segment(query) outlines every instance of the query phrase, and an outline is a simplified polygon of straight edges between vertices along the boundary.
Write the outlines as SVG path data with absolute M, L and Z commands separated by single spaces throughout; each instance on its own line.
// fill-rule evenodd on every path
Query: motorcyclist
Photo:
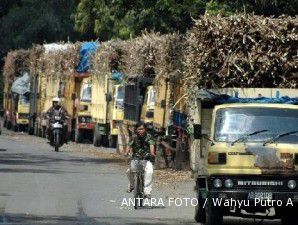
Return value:
M 47 118 L 49 122 L 47 124 L 47 132 L 48 138 L 50 142 L 54 139 L 52 139 L 51 125 L 55 120 L 55 116 L 60 116 L 63 121 L 68 121 L 66 120 L 70 117 L 69 116 L 66 109 L 62 106 L 61 105 L 61 99 L 57 97 L 54 97 L 52 101 L 52 106 L 46 113 L 46 118 Z M 68 143 L 67 142 L 67 123 L 65 123 L 64 128 L 63 126 L 64 132 L 63 131 L 64 142 Z
M 135 128 L 135 133 L 132 137 L 129 143 L 128 147 L 126 151 L 126 155 L 132 153 L 132 158 L 131 163 L 133 163 L 134 159 L 141 160 L 143 160 L 146 154 L 148 155 L 148 153 L 155 157 L 155 143 L 151 136 L 146 130 L 146 125 L 142 122 L 138 122 Z M 151 162 L 147 160 L 146 163 L 144 170 L 144 194 L 146 198 L 151 198 L 152 184 L 153 170 L 153 166 Z M 128 188 L 127 192 L 131 193 L 133 189 L 134 179 L 134 175 L 131 170 L 132 165 L 130 165 L 126 172 L 129 181 Z

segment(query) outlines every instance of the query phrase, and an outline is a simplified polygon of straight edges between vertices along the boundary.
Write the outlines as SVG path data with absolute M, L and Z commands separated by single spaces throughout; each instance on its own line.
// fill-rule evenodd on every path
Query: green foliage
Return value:
M 137 36 L 144 30 L 166 33 L 178 31 L 184 33 L 193 23 L 192 18 L 197 18 L 206 12 L 210 14 L 215 14 L 230 15 L 236 13 L 254 13 L 268 16 L 272 15 L 277 16 L 283 14 L 296 15 L 298 9 L 297 0 L 290 1 L 286 0 L 273 1 L 271 0 L 149 0 L 94 0 L 80 0 L 77 8 L 73 16 L 78 31 L 82 33 L 91 33 L 96 35 L 102 40 L 113 38 L 127 38 Z
M 115 0 L 111 1 L 99 0 L 81 0 L 74 15 L 77 30 L 83 33 L 88 32 L 92 32 L 98 36 L 103 40 L 119 37 L 122 38 L 129 38 L 140 34 L 145 29 L 149 31 L 154 31 L 163 33 L 167 33 L 176 31 L 185 32 L 193 23 L 192 18 L 204 13 L 205 2 L 202 0 L 154 0 L 150 1 L 142 0 Z
M 215 14 L 230 15 L 236 13 L 253 13 L 257 15 L 272 16 L 278 16 L 284 14 L 293 16 L 297 15 L 298 11 L 298 0 L 294 0 L 290 1 L 286 0 L 232 0 L 210 0 L 206 5 L 206 11 L 210 14 Z
M 71 17 L 72 12 L 74 11 L 78 3 L 77 0 L 0 0 L 0 31 L 1 35 L 0 48 L 0 66 L 3 67 L 3 58 L 7 53 L 7 52 L 15 49 L 31 47 L 34 43 L 38 44 L 69 40 L 72 41 L 83 39 L 90 36 L 84 36 L 75 31 L 74 30 L 74 22 Z

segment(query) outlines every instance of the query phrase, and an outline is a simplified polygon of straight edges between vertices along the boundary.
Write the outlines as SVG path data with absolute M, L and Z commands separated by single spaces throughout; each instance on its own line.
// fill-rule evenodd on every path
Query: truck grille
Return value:
M 211 188 L 213 188 L 213 181 L 217 178 L 221 179 L 223 183 L 227 179 L 231 179 L 233 182 L 233 188 L 231 189 L 240 189 L 249 190 L 253 189 L 268 190 L 290 191 L 290 190 L 287 185 L 289 180 L 295 180 L 298 184 L 298 176 L 287 176 L 282 175 L 278 176 L 219 176 L 213 177 L 209 180 L 208 185 Z M 222 189 L 226 189 L 223 185 Z

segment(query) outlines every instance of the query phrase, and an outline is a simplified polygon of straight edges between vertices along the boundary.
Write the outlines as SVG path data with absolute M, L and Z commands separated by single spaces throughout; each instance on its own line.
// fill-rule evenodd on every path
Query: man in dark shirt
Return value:
M 131 170 L 131 169 L 134 165 L 134 160 L 143 160 L 146 155 L 150 154 L 155 157 L 155 143 L 150 134 L 147 133 L 145 124 L 141 122 L 139 122 L 136 126 L 136 134 L 132 136 L 131 140 L 128 145 L 128 148 L 126 153 L 128 154 L 132 153 L 132 159 L 130 165 L 130 166 L 126 172 L 129 180 L 128 191 L 128 192 L 132 192 L 133 188 L 134 180 L 134 176 Z M 152 184 L 153 170 L 153 166 L 151 162 L 147 160 L 146 163 L 144 171 L 144 191 L 145 197 L 151 198 Z
M 61 117 L 62 120 L 67 121 L 67 120 L 69 117 L 69 116 L 66 110 L 62 105 L 61 107 L 61 99 L 57 97 L 54 97 L 52 101 L 52 107 L 46 112 L 46 116 L 49 121 L 48 123 L 47 132 L 48 138 L 51 143 L 52 139 L 51 128 L 50 130 L 51 122 L 52 124 L 55 120 L 55 116 L 57 116 Z M 63 136 L 64 142 L 68 143 L 67 142 L 68 137 L 67 136 L 67 124 L 63 127 L 64 133 L 63 131 Z

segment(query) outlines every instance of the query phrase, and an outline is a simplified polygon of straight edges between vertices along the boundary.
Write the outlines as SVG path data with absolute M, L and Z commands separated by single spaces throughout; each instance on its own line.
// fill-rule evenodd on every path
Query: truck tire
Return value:
M 29 135 L 33 135 L 34 133 L 34 128 L 30 126 L 28 129 L 28 133 Z
M 183 152 L 181 140 L 180 138 L 177 139 L 176 148 L 175 163 L 175 168 L 177 171 L 182 170 L 183 153 Z
M 222 225 L 223 221 L 223 216 L 220 207 L 215 207 L 213 204 L 211 199 L 209 200 L 207 200 L 206 207 L 205 212 L 206 210 L 206 225 Z
M 109 138 L 108 137 L 110 136 L 106 135 L 102 135 L 102 146 L 105 147 L 109 147 Z
M 155 168 L 158 169 L 163 169 L 167 168 L 167 167 L 164 151 L 163 147 L 158 143 L 156 146 L 156 151 L 155 164 Z
M 75 142 L 78 143 L 82 142 L 82 132 L 78 129 L 76 129 L 75 132 Z
M 7 124 L 7 128 L 9 131 L 12 127 L 12 125 L 10 121 L 8 121 Z
M 117 146 L 117 135 L 109 135 L 108 138 L 108 147 L 111 148 L 116 148 Z
M 195 208 L 195 221 L 198 223 L 206 223 L 206 212 L 204 208 L 203 209 L 204 203 L 205 200 L 202 197 L 200 193 L 198 193 L 198 203 Z
M 102 135 L 98 134 L 94 134 L 93 139 L 93 145 L 96 147 L 100 147 L 101 145 L 102 139 Z
M 288 225 L 297 224 L 298 217 L 297 214 L 297 206 L 295 206 L 291 208 L 289 207 L 287 207 L 282 210 L 281 217 L 281 225 Z
M 13 126 L 13 130 L 14 132 L 18 132 L 19 130 L 19 126 L 16 124 L 17 125 Z

